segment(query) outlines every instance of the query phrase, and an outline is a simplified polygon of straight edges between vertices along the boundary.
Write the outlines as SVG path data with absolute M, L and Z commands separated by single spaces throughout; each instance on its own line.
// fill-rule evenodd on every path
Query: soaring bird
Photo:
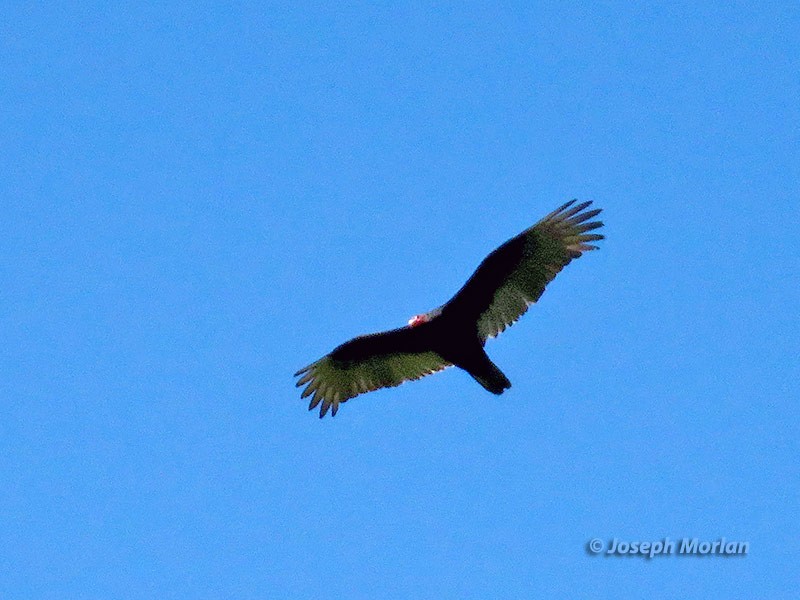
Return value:
M 603 239 L 603 235 L 591 232 L 604 224 L 599 221 L 591 221 L 602 209 L 585 210 L 591 205 L 590 201 L 578 204 L 573 200 L 564 204 L 528 229 L 507 241 L 487 256 L 460 290 L 445 304 L 428 312 L 411 317 L 406 326 L 384 332 L 359 336 L 337 347 L 333 351 L 295 373 L 298 387 L 307 384 L 300 397 L 305 398 L 312 394 L 309 411 L 320 405 L 320 419 L 330 410 L 334 416 L 340 404 L 360 394 L 418 379 L 454 365 L 466 371 L 489 392 L 499 395 L 512 386 L 507 377 L 489 358 L 484 350 L 486 340 L 496 336 L 516 321 L 539 299 L 548 283 L 573 259 L 580 257 L 583 252 L 598 249 L 591 242 Z

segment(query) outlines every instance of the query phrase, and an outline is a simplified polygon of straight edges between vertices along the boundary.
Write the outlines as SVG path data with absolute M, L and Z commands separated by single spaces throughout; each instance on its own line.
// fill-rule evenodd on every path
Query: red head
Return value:
M 429 317 L 425 314 L 418 314 L 411 318 L 408 322 L 408 327 L 415 327 L 420 325 L 429 321 Z

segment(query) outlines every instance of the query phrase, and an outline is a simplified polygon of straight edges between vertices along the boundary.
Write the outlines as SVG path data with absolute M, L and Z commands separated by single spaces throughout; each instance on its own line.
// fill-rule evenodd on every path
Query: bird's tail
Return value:
M 487 358 L 483 361 L 479 370 L 474 370 L 470 371 L 470 375 L 487 390 L 492 393 L 498 395 L 502 394 L 505 390 L 511 388 L 511 383 L 502 371 L 493 363 Z

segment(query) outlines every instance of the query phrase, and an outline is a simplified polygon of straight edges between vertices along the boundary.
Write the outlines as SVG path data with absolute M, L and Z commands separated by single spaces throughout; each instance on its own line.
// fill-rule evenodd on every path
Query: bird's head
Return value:
M 427 322 L 430 320 L 427 314 L 419 314 L 412 317 L 408 322 L 408 327 L 415 327 Z

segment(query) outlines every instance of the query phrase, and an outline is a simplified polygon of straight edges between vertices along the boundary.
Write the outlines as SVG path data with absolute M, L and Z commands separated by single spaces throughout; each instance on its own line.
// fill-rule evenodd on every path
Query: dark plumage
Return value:
M 444 305 L 427 313 L 414 317 L 407 326 L 384 332 L 357 337 L 335 348 L 332 352 L 297 372 L 297 387 L 307 384 L 302 394 L 303 398 L 313 394 L 308 410 L 320 405 L 320 418 L 330 410 L 335 415 L 341 403 L 360 394 L 422 377 L 454 365 L 465 370 L 488 391 L 498 395 L 512 386 L 509 380 L 483 351 L 486 340 L 497 335 L 521 317 L 530 305 L 538 300 L 547 285 L 563 267 L 586 251 L 597 249 L 591 242 L 603 239 L 602 235 L 590 232 L 601 227 L 603 222 L 589 220 L 601 213 L 600 209 L 586 210 L 592 202 L 577 204 L 572 200 L 540 220 L 537 224 L 504 243 L 485 258 L 463 287 Z

